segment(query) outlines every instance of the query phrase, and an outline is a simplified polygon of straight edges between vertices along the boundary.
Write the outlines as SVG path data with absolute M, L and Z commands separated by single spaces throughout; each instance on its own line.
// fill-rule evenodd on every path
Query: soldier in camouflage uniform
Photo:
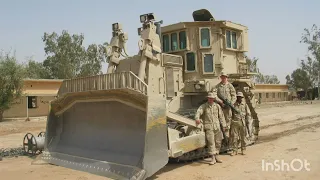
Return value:
M 218 93 L 226 99 L 232 104 L 234 104 L 236 100 L 236 91 L 234 87 L 231 83 L 228 82 L 228 75 L 225 71 L 221 71 L 220 78 L 221 78 L 221 82 L 216 85 L 212 90 L 212 92 L 216 91 Z M 229 134 L 230 126 L 232 115 L 232 111 L 230 107 L 226 105 L 224 105 L 222 100 L 218 98 L 217 100 L 222 107 L 224 115 L 227 125 L 226 135 L 229 139 Z
M 218 157 L 218 155 L 220 151 L 221 146 L 221 142 L 223 138 L 222 130 L 220 126 L 220 122 L 223 128 L 223 131 L 225 131 L 226 125 L 222 109 L 221 108 L 218 104 L 214 102 L 217 97 L 217 95 L 213 93 L 208 93 L 208 101 L 200 106 L 197 111 L 195 115 L 195 119 L 197 124 L 203 123 L 204 127 L 208 149 L 212 159 L 210 163 L 212 165 L 216 163 L 214 162 L 222 163 L 222 162 Z M 202 120 L 201 121 L 200 116 L 203 116 Z
M 242 100 L 244 96 L 242 92 L 238 92 L 237 95 L 237 100 L 234 104 L 235 109 L 236 109 L 241 113 L 239 114 L 235 112 L 234 111 L 232 118 L 230 134 L 230 139 L 232 144 L 232 148 L 233 150 L 231 154 L 231 156 L 237 154 L 238 150 L 238 138 L 240 138 L 241 146 L 241 151 L 244 156 L 244 152 L 246 148 L 245 145 L 245 139 L 246 129 L 247 131 L 245 124 L 249 122 L 249 119 L 251 115 L 250 112 L 248 105 Z

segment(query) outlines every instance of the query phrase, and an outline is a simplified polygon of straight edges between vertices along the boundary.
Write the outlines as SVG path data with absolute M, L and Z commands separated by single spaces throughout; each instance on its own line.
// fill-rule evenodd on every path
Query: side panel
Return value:
M 242 38 L 242 50 L 245 51 L 249 51 L 249 42 L 248 33 L 248 29 L 247 28 L 243 31 Z
M 168 162 L 168 147 L 167 132 L 166 109 L 166 95 L 160 93 L 159 89 L 159 85 L 160 79 L 164 78 L 164 74 L 163 67 L 161 67 L 161 62 L 151 61 L 148 65 L 148 89 L 147 112 L 147 122 L 146 126 L 145 147 L 145 155 L 143 161 L 143 168 L 146 172 L 145 178 L 149 177 L 165 166 Z M 156 56 L 160 59 L 161 53 Z
M 175 95 L 175 91 L 174 86 L 175 88 L 174 84 L 175 86 L 174 79 L 174 71 L 172 67 L 167 67 L 166 70 L 165 75 L 166 73 L 166 87 L 167 97 L 174 97 Z
M 146 138 L 145 149 L 144 164 L 143 169 L 147 172 L 146 177 L 149 177 L 162 168 L 168 163 L 168 148 L 166 116 L 166 98 L 162 95 L 153 95 L 148 97 L 147 114 L 147 119 Z

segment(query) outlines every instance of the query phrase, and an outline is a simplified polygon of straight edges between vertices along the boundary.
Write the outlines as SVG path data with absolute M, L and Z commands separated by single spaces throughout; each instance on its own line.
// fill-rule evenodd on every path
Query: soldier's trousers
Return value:
M 241 145 L 241 149 L 245 150 L 245 130 L 246 130 L 241 121 L 242 120 L 237 120 L 239 121 L 233 121 L 231 122 L 230 137 L 230 141 L 232 145 L 232 149 L 235 150 L 239 149 L 238 148 L 238 141 L 240 138 Z
M 253 135 L 253 119 L 251 118 L 250 117 L 248 121 L 247 124 L 248 122 L 248 127 L 249 127 L 248 131 L 246 129 L 245 132 L 246 136 L 248 139 L 250 135 Z M 249 130 L 250 134 L 248 134 L 248 132 Z M 247 128 L 246 126 L 245 128 Z
M 232 112 L 231 108 L 227 106 L 228 107 L 224 107 L 223 110 L 224 115 L 227 127 L 226 131 L 225 133 L 228 138 L 229 138 L 230 132 L 230 128 L 232 117 Z
M 222 132 L 219 130 L 205 130 L 205 132 L 207 143 L 208 148 L 209 152 L 208 152 L 210 155 L 219 154 L 221 147 L 221 142 L 223 138 Z

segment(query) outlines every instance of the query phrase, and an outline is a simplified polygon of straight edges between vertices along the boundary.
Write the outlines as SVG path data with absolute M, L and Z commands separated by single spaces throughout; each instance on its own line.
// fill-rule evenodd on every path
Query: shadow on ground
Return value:
M 149 180 L 153 180 L 158 179 L 161 174 L 169 172 L 180 168 L 184 166 L 190 166 L 194 167 L 204 165 L 202 164 L 207 164 L 208 166 L 210 162 L 210 158 L 205 158 L 207 159 L 200 159 L 192 161 L 184 162 L 169 162 L 166 166 L 161 169 L 156 173 L 152 176 L 146 179 Z M 229 154 L 227 153 L 222 153 L 219 155 L 224 156 L 229 156 Z

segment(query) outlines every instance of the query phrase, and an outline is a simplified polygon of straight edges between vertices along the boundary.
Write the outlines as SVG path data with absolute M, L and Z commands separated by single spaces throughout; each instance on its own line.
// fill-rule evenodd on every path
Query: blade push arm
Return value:
M 119 63 L 120 59 L 120 55 L 124 57 L 125 57 L 129 56 L 127 55 L 125 45 L 128 39 L 128 38 L 127 34 L 122 31 L 122 25 L 118 23 L 114 23 L 112 26 L 113 31 L 112 34 L 112 38 L 109 45 L 106 47 L 107 55 L 107 62 L 109 63 L 107 71 L 108 74 L 114 72 L 116 68 Z M 122 53 L 123 51 L 125 54 L 124 56 Z

